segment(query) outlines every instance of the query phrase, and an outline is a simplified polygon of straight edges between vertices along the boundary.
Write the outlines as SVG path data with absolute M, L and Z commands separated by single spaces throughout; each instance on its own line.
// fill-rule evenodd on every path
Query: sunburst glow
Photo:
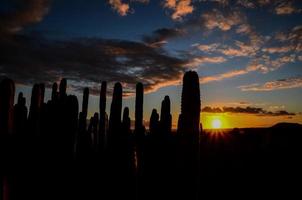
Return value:
M 213 120 L 211 125 L 213 129 L 218 129 L 222 127 L 222 123 L 220 119 L 215 119 Z

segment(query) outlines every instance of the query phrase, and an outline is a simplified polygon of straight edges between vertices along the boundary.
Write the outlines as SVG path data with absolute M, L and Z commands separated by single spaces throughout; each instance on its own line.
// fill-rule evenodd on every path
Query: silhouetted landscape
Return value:
M 302 0 L 0 0 L 0 200 L 146 200 L 265 199 L 298 200 L 302 198 Z
M 114 84 L 110 113 L 106 113 L 107 82 L 102 82 L 99 94 L 99 109 L 91 118 L 87 120 L 89 88 L 83 90 L 83 99 L 80 112 L 77 97 L 66 93 L 68 81 L 63 78 L 58 86 L 55 82 L 52 87 L 51 100 L 44 102 L 45 85 L 41 83 L 33 85 L 29 108 L 26 107 L 26 100 L 20 92 L 14 105 L 15 85 L 12 79 L 3 79 L 0 84 L 1 197 L 5 200 L 35 199 L 199 199 L 221 197 L 236 197 L 244 199 L 253 196 L 272 197 L 280 194 L 291 195 L 299 192 L 299 182 L 301 178 L 301 154 L 302 124 L 280 123 L 269 128 L 223 129 L 203 129 L 200 120 L 201 109 L 199 79 L 196 72 L 189 71 L 184 74 L 182 85 L 181 111 L 176 132 L 172 130 L 171 100 L 167 95 L 161 103 L 160 113 L 154 108 L 150 117 L 149 129 L 144 128 L 143 121 L 144 85 L 137 82 L 135 104 L 135 125 L 132 131 L 128 106 L 122 110 L 123 90 L 121 83 Z

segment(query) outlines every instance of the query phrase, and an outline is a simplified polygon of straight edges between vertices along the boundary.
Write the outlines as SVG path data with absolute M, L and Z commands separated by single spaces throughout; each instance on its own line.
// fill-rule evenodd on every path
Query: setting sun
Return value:
M 211 122 L 213 123 L 211 124 L 213 129 L 217 129 L 221 128 L 222 124 L 220 119 L 215 119 Z
M 221 129 L 230 128 L 230 124 L 226 114 L 220 114 L 204 113 L 205 114 L 201 116 L 201 123 L 203 124 L 203 128 L 206 129 Z

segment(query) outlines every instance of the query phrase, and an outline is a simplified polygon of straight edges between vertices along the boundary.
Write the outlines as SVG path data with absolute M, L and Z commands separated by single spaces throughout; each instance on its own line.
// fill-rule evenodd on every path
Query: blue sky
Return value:
M 302 2 L 298 0 L 171 0 L 89 0 L 44 0 L 17 1 L 1 0 L 0 27 L 2 61 L 0 61 L 0 77 L 9 76 L 17 82 L 17 91 L 23 91 L 29 102 L 32 83 L 44 81 L 47 86 L 65 76 L 69 81 L 69 92 L 77 94 L 81 103 L 81 92 L 85 86 L 90 86 L 92 95 L 90 99 L 90 114 L 98 110 L 98 99 L 99 81 L 106 80 L 111 88 L 114 82 L 121 81 L 128 97 L 124 99 L 124 106 L 129 106 L 133 118 L 134 104 L 133 94 L 135 82 L 142 81 L 146 90 L 144 109 L 144 119 L 148 120 L 153 108 L 160 110 L 160 105 L 165 95 L 169 95 L 172 103 L 173 121 L 176 122 L 180 106 L 181 82 L 183 73 L 188 70 L 196 70 L 200 77 L 202 106 L 244 106 L 261 107 L 266 110 L 274 112 L 278 109 L 298 114 L 302 112 L 301 100 L 302 96 Z M 110 100 L 106 106 L 109 112 Z

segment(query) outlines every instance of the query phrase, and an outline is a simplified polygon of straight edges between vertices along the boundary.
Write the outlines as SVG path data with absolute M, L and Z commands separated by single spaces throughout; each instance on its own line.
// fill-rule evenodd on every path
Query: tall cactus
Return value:
M 200 180 L 199 173 L 200 167 L 199 140 L 199 136 L 200 114 L 200 97 L 199 78 L 197 73 L 193 71 L 189 71 L 184 74 L 183 80 L 183 86 L 181 102 L 181 114 L 179 115 L 178 128 L 177 132 L 180 140 L 180 144 L 179 148 L 181 152 L 179 155 L 180 160 L 183 165 L 182 168 L 181 181 L 187 184 L 183 186 L 183 190 L 188 198 L 193 199 L 199 199 L 199 193 L 200 185 L 199 187 Z
M 104 144 L 106 132 L 106 98 L 107 82 L 105 81 L 103 81 L 101 85 L 100 97 L 99 104 L 99 127 L 98 144 L 98 150 L 100 151 L 104 148 Z
M 94 114 L 92 122 L 92 129 L 91 133 L 92 137 L 92 143 L 94 151 L 97 151 L 98 149 L 98 140 L 99 142 L 98 129 L 99 115 L 97 112 L 95 113 Z
M 149 123 L 149 130 L 151 134 L 157 134 L 159 126 L 159 114 L 158 114 L 156 109 L 153 109 L 152 112 Z
M 40 101 L 40 105 L 43 105 L 44 104 L 45 90 L 45 84 L 44 83 L 40 83 L 39 86 L 40 86 L 41 96 Z
M 82 109 L 81 114 L 80 112 L 79 127 L 81 133 L 85 131 L 86 130 L 87 122 L 86 123 L 88 110 L 89 92 L 89 88 L 85 87 L 87 88 L 84 88 L 83 94 Z
M 181 114 L 179 115 L 178 130 L 177 132 L 182 135 L 183 134 L 197 135 L 199 134 L 200 112 L 200 97 L 199 78 L 197 73 L 193 71 L 190 71 L 186 72 L 183 78 L 183 87 L 181 101 Z
M 58 98 L 58 92 L 57 91 L 58 87 L 57 83 L 53 83 L 52 90 L 51 100 L 54 101 L 56 101 Z
M 13 107 L 15 91 L 15 86 L 14 82 L 10 79 L 5 79 L 1 81 L 0 86 L 0 135 L 3 134 L 11 134 L 13 131 Z
M 135 108 L 135 130 L 136 132 L 140 132 L 142 130 L 143 126 L 143 99 L 144 93 L 143 84 L 141 83 L 137 83 L 136 87 L 136 91 Z
M 165 96 L 164 100 L 162 101 L 161 110 L 160 122 L 162 131 L 166 134 L 170 134 L 171 133 L 172 121 L 172 117 L 170 112 L 171 108 L 170 104 L 170 100 L 169 96 Z
M 68 95 L 66 101 L 64 117 L 66 117 L 64 125 L 65 127 L 63 131 L 64 138 L 64 142 L 63 145 L 66 149 L 67 156 L 73 156 L 74 152 L 74 146 L 77 134 L 78 128 L 78 121 L 79 111 L 78 100 L 76 96 L 72 95 Z
M 23 96 L 23 94 L 21 91 L 18 96 L 18 101 L 16 105 L 14 107 L 14 132 L 17 134 L 21 136 L 21 132 L 22 132 L 26 129 L 27 115 L 28 110 L 27 109 L 26 104 L 26 100 Z
M 39 84 L 34 84 L 32 91 L 31 101 L 29 115 L 28 117 L 29 129 L 32 135 L 39 135 L 40 133 L 40 119 L 41 105 L 41 101 L 42 95 L 41 88 Z
M 60 99 L 64 99 L 66 96 L 67 82 L 68 81 L 64 78 L 63 78 L 60 83 L 59 90 L 59 95 Z
M 122 86 L 119 82 L 114 85 L 114 88 L 112 100 L 110 112 L 109 123 L 109 131 L 111 136 L 115 137 L 119 133 L 121 126 L 121 120 L 122 102 Z
M 127 107 L 125 107 L 123 113 L 123 119 L 122 123 L 123 131 L 128 134 L 129 132 L 130 134 L 130 130 L 131 122 L 129 115 L 129 108 Z

